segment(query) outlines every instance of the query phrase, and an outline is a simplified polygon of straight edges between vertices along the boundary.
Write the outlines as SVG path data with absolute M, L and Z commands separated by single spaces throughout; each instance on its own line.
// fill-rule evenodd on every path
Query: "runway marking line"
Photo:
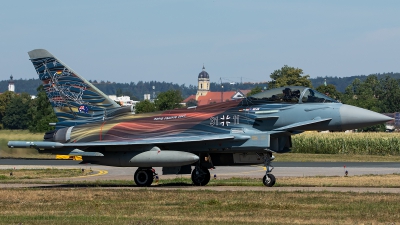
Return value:
M 103 175 L 108 174 L 108 171 L 106 170 L 91 170 L 94 172 L 99 172 L 95 174 L 90 174 L 81 176 L 71 177 L 66 177 L 58 178 L 60 177 L 52 178 L 44 178 L 46 179 L 50 179 L 48 180 L 55 179 L 59 179 L 66 178 L 70 179 L 77 178 L 90 177 L 95 176 L 99 176 Z
M 106 170 L 91 170 L 93 171 L 97 171 L 99 172 L 95 174 L 83 175 L 84 176 L 70 177 L 73 178 L 81 178 L 86 177 L 99 176 L 103 175 L 108 174 L 108 171 Z

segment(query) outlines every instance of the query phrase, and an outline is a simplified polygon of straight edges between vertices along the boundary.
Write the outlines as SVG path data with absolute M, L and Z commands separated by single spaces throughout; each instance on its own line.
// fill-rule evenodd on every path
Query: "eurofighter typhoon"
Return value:
M 389 121 L 391 118 L 375 112 L 341 103 L 310 88 L 297 86 L 284 87 L 265 91 L 246 98 L 202 106 L 176 109 L 153 113 L 135 114 L 134 107 L 121 107 L 98 89 L 57 58 L 44 49 L 36 49 L 28 53 L 36 71 L 43 85 L 58 120 L 53 131 L 46 132 L 43 141 L 9 141 L 8 146 L 12 148 L 35 148 L 40 153 L 46 153 L 82 156 L 83 162 L 102 165 L 124 167 L 138 167 L 134 175 L 134 181 L 139 186 L 150 186 L 153 181 L 152 167 L 163 167 L 163 174 L 190 174 L 194 185 L 206 185 L 210 179 L 209 169 L 221 166 L 262 164 L 267 168 L 262 182 L 267 186 L 273 186 L 276 180 L 272 173 L 271 161 L 275 158 L 272 154 L 289 152 L 292 145 L 291 136 L 306 131 L 334 130 L 339 131 L 359 128 Z

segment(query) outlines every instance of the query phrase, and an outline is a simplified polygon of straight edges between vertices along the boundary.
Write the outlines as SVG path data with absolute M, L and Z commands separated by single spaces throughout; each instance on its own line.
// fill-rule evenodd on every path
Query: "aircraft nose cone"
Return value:
M 360 128 L 383 123 L 392 120 L 393 118 L 386 116 L 385 115 L 368 110 L 361 108 L 349 105 L 343 105 L 340 107 L 341 125 L 342 129 L 345 130 Z

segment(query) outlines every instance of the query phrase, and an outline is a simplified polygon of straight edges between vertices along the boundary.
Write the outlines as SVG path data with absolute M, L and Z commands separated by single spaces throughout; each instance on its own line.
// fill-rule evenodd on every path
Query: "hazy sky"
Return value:
M 52 1 L 2 1 L 0 11 L 0 80 L 8 79 L 11 73 L 16 79 L 36 78 L 36 74 L 27 54 L 28 51 L 39 48 L 45 48 L 87 79 L 120 82 L 131 82 L 156 80 L 184 84 L 196 84 L 198 75 L 204 64 L 212 82 L 218 82 L 221 76 L 224 81 L 240 81 L 240 77 L 245 81 L 270 81 L 269 74 L 285 65 L 302 68 L 304 72 L 312 77 L 323 76 L 347 76 L 387 72 L 400 72 L 400 1 L 347 1 L 223 1 L 219 0 L 209 1 L 99 1 Z

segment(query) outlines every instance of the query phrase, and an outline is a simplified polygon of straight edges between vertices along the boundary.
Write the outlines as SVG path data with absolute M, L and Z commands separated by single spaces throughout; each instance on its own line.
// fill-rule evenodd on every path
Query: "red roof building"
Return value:
M 205 70 L 205 68 L 203 64 L 202 72 L 199 73 L 198 78 L 198 90 L 196 94 L 197 95 L 192 95 L 187 98 L 182 103 L 186 103 L 192 99 L 196 100 L 198 106 L 211 104 L 215 103 L 224 102 L 232 100 L 246 97 L 246 94 L 251 91 L 249 90 L 228 91 L 224 92 L 213 92 L 209 90 L 210 85 L 209 75 Z

